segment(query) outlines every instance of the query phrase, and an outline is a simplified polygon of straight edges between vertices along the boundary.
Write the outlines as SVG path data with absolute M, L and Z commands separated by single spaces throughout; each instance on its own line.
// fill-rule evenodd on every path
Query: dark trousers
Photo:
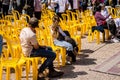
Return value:
M 54 71 L 53 62 L 56 57 L 56 55 L 52 50 L 52 48 L 48 47 L 47 48 L 43 48 L 39 47 L 38 49 L 33 49 L 31 55 L 29 56 L 34 57 L 45 57 L 46 59 L 43 64 L 39 67 L 38 73 L 41 73 L 48 67 L 50 71 Z
M 3 9 L 3 13 L 4 17 L 6 15 L 8 15 L 9 5 L 2 5 Z
M 37 12 L 34 12 L 36 18 L 39 20 L 41 19 L 41 11 Z
M 108 29 L 107 24 L 103 24 L 105 25 L 101 25 L 96 27 L 97 26 L 92 27 L 92 32 L 94 32 L 94 30 L 97 30 L 103 33 L 103 41 L 105 41 L 105 33 L 104 29 Z
M 107 24 L 103 24 L 105 25 L 95 26 L 92 27 L 92 32 L 94 32 L 94 30 L 97 30 L 103 33 L 104 33 L 104 29 L 108 29 Z
M 74 55 L 73 51 L 66 51 L 68 56 L 72 58 L 72 62 L 76 62 L 76 55 Z
M 62 14 L 64 13 L 57 13 L 57 14 L 59 17 L 60 18 L 63 20 Z

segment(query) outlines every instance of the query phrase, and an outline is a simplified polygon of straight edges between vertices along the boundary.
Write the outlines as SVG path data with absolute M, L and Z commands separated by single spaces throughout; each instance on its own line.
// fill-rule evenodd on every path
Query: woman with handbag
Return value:
M 72 44 L 66 41 L 65 42 L 65 37 L 68 37 L 62 30 L 58 24 L 59 22 L 59 18 L 56 14 L 55 17 L 54 15 L 52 19 L 53 23 L 50 28 L 51 28 L 52 37 L 53 37 L 54 44 L 58 46 L 65 47 L 67 52 L 68 57 L 71 57 L 72 59 L 72 61 L 67 62 L 71 64 L 71 62 L 76 62 L 76 54 L 75 56 L 73 52 L 73 48 Z

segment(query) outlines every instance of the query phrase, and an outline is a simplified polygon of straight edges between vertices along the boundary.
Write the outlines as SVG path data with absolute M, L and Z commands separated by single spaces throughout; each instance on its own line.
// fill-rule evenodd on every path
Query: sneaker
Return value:
M 43 77 L 39 77 L 38 75 L 37 80 L 45 80 L 45 78 Z
M 112 40 L 114 43 L 118 43 L 120 41 L 118 40 L 115 38 L 114 38 Z
M 73 64 L 69 61 L 66 61 L 66 65 L 71 65 Z
M 65 73 L 64 72 L 60 72 L 53 70 L 55 71 L 51 71 L 48 76 L 48 77 L 52 78 L 61 76 Z
M 38 80 L 44 80 L 45 77 L 43 73 L 39 73 L 37 79 Z

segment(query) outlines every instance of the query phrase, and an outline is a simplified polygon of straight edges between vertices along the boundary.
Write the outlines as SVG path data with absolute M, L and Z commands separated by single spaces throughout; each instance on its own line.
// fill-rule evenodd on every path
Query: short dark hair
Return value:
M 95 8 L 97 9 L 95 10 L 100 12 L 101 10 L 101 6 L 99 5 Z
M 39 27 L 38 24 L 39 22 L 37 18 L 33 17 L 31 19 L 30 17 L 29 23 L 33 29 L 34 28 Z

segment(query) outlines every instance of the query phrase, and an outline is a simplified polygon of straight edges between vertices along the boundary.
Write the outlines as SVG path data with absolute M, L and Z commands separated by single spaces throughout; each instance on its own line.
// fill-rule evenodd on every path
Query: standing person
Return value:
M 76 10 L 80 9 L 79 8 L 79 0 L 74 0 L 73 3 L 73 11 L 76 12 Z
M 71 10 L 73 10 L 74 1 L 75 3 L 76 1 L 77 0 L 72 1 L 74 0 L 68 0 L 71 7 Z M 77 5 L 76 3 L 75 5 Z
M 16 10 L 21 14 L 22 14 L 23 7 L 24 7 L 26 2 L 25 1 L 27 0 L 16 0 L 17 4 Z
M 71 57 L 72 58 L 72 62 L 76 62 L 76 56 L 73 52 L 73 48 L 72 44 L 66 41 L 65 42 L 65 38 L 69 37 L 64 33 L 59 25 L 58 26 L 59 21 L 60 21 L 58 16 L 56 15 L 52 17 L 54 18 L 52 19 L 53 23 L 50 28 L 51 28 L 51 31 L 53 39 L 54 44 L 58 46 L 65 47 L 67 52 L 67 54 L 68 56 L 66 57 Z M 71 61 L 69 60 L 68 59 L 67 63 L 71 64 Z
M 59 17 L 63 19 L 62 16 L 63 13 L 65 13 L 69 6 L 69 4 L 68 0 L 56 0 L 56 4 L 60 5 L 59 6 L 59 10 L 57 14 Z
M 9 6 L 10 2 L 10 0 L 2 0 L 2 3 L 3 13 L 4 17 L 6 15 L 8 15 Z
M 17 8 L 17 0 L 14 0 L 13 3 L 13 9 L 16 10 Z
M 30 19 L 29 22 L 29 27 L 27 27 L 23 29 L 22 30 L 20 34 L 20 39 L 21 43 L 22 51 L 25 55 L 25 56 L 36 57 L 45 57 L 46 59 L 43 64 L 39 67 L 38 72 L 38 80 L 43 80 L 45 76 L 44 77 L 43 71 L 47 68 L 49 69 L 49 73 L 48 77 L 57 77 L 63 75 L 63 72 L 59 72 L 54 69 L 53 64 L 54 59 L 55 61 L 56 55 L 52 50 L 52 49 L 46 46 L 43 46 L 39 45 L 37 41 L 35 31 L 36 33 L 35 28 L 38 27 L 38 19 L 34 17 Z
M 55 1 L 56 0 L 48 0 L 48 9 L 53 10 L 51 11 L 55 11 L 55 8 L 57 5 Z
M 86 9 L 87 11 L 88 4 L 88 0 L 83 0 L 82 2 L 82 6 L 81 6 L 83 13 Z
M 0 56 L 1 56 L 3 43 L 3 38 L 1 34 L 0 36 Z
M 2 17 L 2 0 L 0 0 L 0 20 Z
M 34 0 L 25 0 L 25 6 L 23 8 L 30 17 L 33 17 L 34 9 Z
M 117 0 L 111 0 L 111 6 L 115 8 L 115 7 L 117 4 Z
M 34 0 L 34 14 L 37 19 L 41 19 L 42 7 L 42 5 L 41 0 Z

